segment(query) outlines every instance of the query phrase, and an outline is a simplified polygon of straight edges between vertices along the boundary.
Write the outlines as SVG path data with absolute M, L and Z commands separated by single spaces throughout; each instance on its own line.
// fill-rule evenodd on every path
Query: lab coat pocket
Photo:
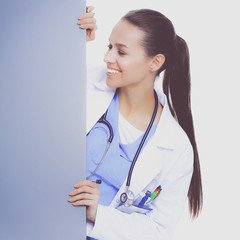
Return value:
M 120 205 L 116 208 L 122 212 L 130 214 L 135 212 L 138 213 L 145 214 L 151 211 L 152 209 L 148 207 L 144 207 L 144 208 L 133 205 L 129 206 Z

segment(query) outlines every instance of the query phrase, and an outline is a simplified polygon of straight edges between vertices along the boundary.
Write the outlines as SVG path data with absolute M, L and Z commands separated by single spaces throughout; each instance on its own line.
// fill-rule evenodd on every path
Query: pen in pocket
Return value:
M 150 196 L 150 200 L 147 202 L 145 203 L 148 204 L 149 203 L 159 196 L 159 195 L 162 190 L 161 185 L 159 185 Z

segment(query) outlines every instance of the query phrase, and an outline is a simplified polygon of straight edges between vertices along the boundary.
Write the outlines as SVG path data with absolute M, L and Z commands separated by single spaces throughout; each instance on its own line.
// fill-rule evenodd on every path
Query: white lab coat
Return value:
M 134 212 L 129 214 L 116 209 L 119 203 L 117 201 L 122 193 L 125 191 L 126 179 L 110 206 L 103 206 L 99 204 L 97 212 L 95 224 L 87 222 L 87 235 L 100 240 L 164 240 L 171 239 L 174 230 L 179 219 L 182 214 L 186 201 L 193 170 L 193 150 L 189 140 L 186 134 L 172 116 L 169 109 L 165 95 L 161 92 L 160 87 L 155 86 L 160 103 L 164 106 L 156 131 L 139 156 L 133 171 L 130 189 L 137 196 L 143 197 L 147 189 L 152 191 L 161 184 L 162 190 L 159 196 L 153 200 L 149 207 L 154 210 L 144 214 Z M 88 81 L 87 108 L 87 133 L 107 109 L 115 93 L 115 89 L 110 88 L 105 84 L 106 74 L 106 67 L 99 67 L 94 69 L 89 68 L 87 75 Z

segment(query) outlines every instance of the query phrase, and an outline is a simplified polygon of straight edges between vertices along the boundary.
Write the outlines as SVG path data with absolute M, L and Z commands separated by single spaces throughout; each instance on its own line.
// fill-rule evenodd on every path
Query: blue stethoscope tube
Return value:
M 111 125 L 106 119 L 107 111 L 106 111 L 104 115 L 98 120 L 99 123 L 103 123 L 104 124 L 108 127 L 110 135 L 109 133 L 109 137 L 108 142 L 111 143 L 113 139 L 114 135 L 112 126 Z
M 148 135 L 150 131 L 156 116 L 158 108 L 158 97 L 156 92 L 154 89 L 155 105 L 155 106 L 153 114 L 150 122 L 146 131 L 145 132 L 143 137 L 140 143 L 133 160 L 129 170 L 126 186 L 125 192 L 121 194 L 120 198 L 120 202 L 126 206 L 131 206 L 134 200 L 134 196 L 133 192 L 129 190 L 131 179 L 132 174 L 135 164 L 140 153 Z
M 125 205 L 127 206 L 131 206 L 134 200 L 134 195 L 131 190 L 130 192 L 129 190 L 132 174 L 135 164 L 144 144 L 148 135 L 150 131 L 156 116 L 158 108 L 158 97 L 156 92 L 154 89 L 155 104 L 154 111 L 151 119 L 147 129 L 145 132 L 143 137 L 136 152 L 133 160 L 129 170 L 126 186 L 126 188 L 125 192 L 121 194 L 120 198 L 120 202 Z M 111 124 L 106 120 L 107 110 L 104 115 L 98 120 L 99 123 L 103 123 L 104 124 L 108 127 L 109 133 L 108 143 L 104 153 L 101 160 L 96 168 L 91 175 L 86 178 L 88 179 L 94 175 L 94 174 L 97 170 L 103 161 L 107 153 L 114 136 L 113 130 Z
M 107 146 L 103 155 L 101 159 L 101 160 L 98 165 L 95 169 L 86 179 L 88 179 L 94 175 L 97 170 L 100 166 L 104 159 L 107 153 L 114 136 L 113 129 L 111 125 L 106 119 L 107 111 L 106 111 L 102 117 L 97 121 L 100 123 L 101 123 L 105 124 L 108 128 L 109 132 L 109 136 Z M 89 133 L 89 131 L 87 135 L 88 137 Z M 95 180 L 98 181 L 100 180 Z
M 153 114 L 151 120 L 145 133 L 140 143 L 133 160 L 129 170 L 128 177 L 126 185 L 127 186 L 129 187 L 130 185 L 131 178 L 134 167 L 138 157 L 144 144 L 147 137 L 150 131 L 152 126 L 155 119 L 158 108 L 158 98 L 156 93 L 154 90 L 155 102 L 155 106 Z

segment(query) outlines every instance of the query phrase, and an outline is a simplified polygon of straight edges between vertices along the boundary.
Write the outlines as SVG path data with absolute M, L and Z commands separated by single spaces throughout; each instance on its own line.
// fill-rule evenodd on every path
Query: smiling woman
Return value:
M 151 64 L 152 59 L 146 56 L 144 48 L 140 44 L 144 36 L 144 32 L 140 30 L 136 27 L 126 21 L 122 20 L 115 26 L 112 32 L 109 40 L 110 44 L 108 45 L 109 49 L 106 54 L 104 60 L 107 65 L 108 70 L 107 79 L 107 85 L 114 88 L 123 87 L 130 85 L 144 84 L 148 85 L 152 85 L 151 88 L 152 90 L 155 77 L 153 73 L 146 77 L 149 72 L 149 64 Z M 110 71 L 115 69 L 115 72 Z
M 89 85 L 88 100 L 89 104 L 87 121 L 93 123 L 88 126 L 87 143 L 87 180 L 77 183 L 69 201 L 75 206 L 87 205 L 87 233 L 90 238 L 102 240 L 111 239 L 117 240 L 162 239 L 170 239 L 183 210 L 188 196 L 191 216 L 197 217 L 202 206 L 202 195 L 201 178 L 197 147 L 195 141 L 190 102 L 190 82 L 188 49 L 184 40 L 176 34 L 171 21 L 162 14 L 156 11 L 148 9 L 129 11 L 117 24 L 113 29 L 109 39 L 108 49 L 104 58 L 107 68 L 93 71 L 88 75 Z M 81 18 L 79 23 L 88 29 L 88 34 L 93 34 L 96 26 L 87 26 L 86 23 L 95 22 L 91 11 Z M 163 93 L 155 83 L 156 77 L 164 70 Z M 98 186 L 91 181 L 97 179 L 101 180 L 102 184 Z

